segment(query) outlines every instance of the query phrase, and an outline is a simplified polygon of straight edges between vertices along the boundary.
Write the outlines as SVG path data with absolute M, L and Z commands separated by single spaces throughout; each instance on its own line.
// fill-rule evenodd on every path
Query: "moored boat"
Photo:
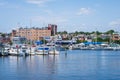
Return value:
M 11 55 L 24 56 L 28 55 L 29 53 L 28 48 L 24 46 L 20 47 L 16 46 L 17 47 L 13 46 L 12 46 L 9 51 L 10 56 Z
M 55 46 L 51 46 L 49 52 L 50 55 L 58 55 L 59 53 L 59 52 L 56 48 Z
M 35 52 L 37 55 L 44 55 L 48 54 L 49 50 L 49 47 L 45 46 L 41 46 L 37 47 L 37 48 Z

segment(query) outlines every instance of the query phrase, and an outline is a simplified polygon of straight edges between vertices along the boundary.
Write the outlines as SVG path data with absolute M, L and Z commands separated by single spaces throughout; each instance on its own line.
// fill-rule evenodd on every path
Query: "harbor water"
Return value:
M 65 52 L 60 52 L 60 55 L 37 55 L 24 57 L 22 56 L 8 56 L 0 57 L 0 80 L 120 80 L 120 51 L 102 51 L 84 50 L 71 50 L 67 51 L 67 55 Z

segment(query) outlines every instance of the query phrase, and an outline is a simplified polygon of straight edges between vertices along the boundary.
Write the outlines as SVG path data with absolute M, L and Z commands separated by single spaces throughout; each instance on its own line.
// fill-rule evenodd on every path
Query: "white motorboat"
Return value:
M 20 47 L 14 47 L 14 46 L 10 48 L 9 53 L 11 55 L 17 55 L 24 56 L 28 55 L 29 52 L 27 47 L 24 46 Z
M 44 55 L 48 54 L 49 50 L 49 47 L 45 46 L 41 46 L 37 47 L 37 48 L 35 52 L 37 55 Z
M 54 47 L 56 46 L 54 46 L 50 48 L 49 53 L 51 55 L 58 55 L 59 53 L 59 51 Z
M 31 46 L 29 47 L 28 48 L 30 56 L 31 55 L 35 55 L 36 53 L 36 46 Z
M 9 51 L 9 54 L 12 55 L 18 55 L 20 50 L 17 48 L 12 46 Z

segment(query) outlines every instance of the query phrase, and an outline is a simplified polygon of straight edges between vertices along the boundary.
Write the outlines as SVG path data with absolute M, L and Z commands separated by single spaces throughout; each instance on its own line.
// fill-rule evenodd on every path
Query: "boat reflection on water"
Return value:
M 120 80 L 120 75 L 119 77 L 120 71 L 120 55 L 119 53 L 120 51 L 104 51 L 86 50 L 70 50 L 66 52 L 68 53 L 67 54 L 65 53 L 64 52 L 59 55 L 43 55 L 25 56 L 27 57 L 19 56 L 14 56 L 0 57 L 0 79 L 3 80 L 24 80 L 22 79 L 29 80 L 109 80 L 111 79 L 116 80 Z

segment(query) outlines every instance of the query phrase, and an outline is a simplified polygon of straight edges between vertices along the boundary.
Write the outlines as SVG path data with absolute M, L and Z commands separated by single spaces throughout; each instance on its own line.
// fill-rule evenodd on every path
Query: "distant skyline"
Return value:
M 48 25 L 49 24 L 54 24 L 58 25 L 58 31 L 63 31 L 65 30 L 69 32 L 80 31 L 90 32 L 93 31 L 103 31 L 103 32 L 108 30 L 113 29 L 116 31 L 120 31 L 120 0 L 0 0 L 0 32 L 9 32 L 13 29 L 17 29 L 19 27 L 44 27 Z

